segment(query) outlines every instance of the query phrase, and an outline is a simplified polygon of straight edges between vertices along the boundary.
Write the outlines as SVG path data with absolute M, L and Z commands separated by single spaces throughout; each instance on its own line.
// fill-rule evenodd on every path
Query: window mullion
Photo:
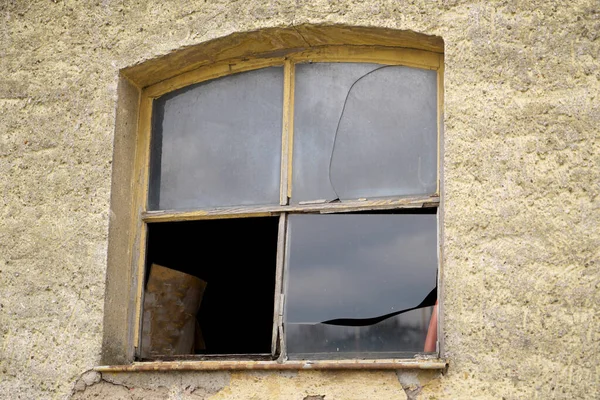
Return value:
M 291 196 L 292 157 L 293 145 L 293 127 L 294 79 L 295 66 L 290 60 L 286 60 L 284 64 L 284 84 L 282 138 L 281 176 L 280 205 L 287 205 Z
M 271 353 L 276 355 L 278 344 L 280 349 L 282 349 L 281 342 L 278 343 L 278 339 L 283 340 L 281 333 L 282 331 L 283 299 L 283 276 L 285 257 L 287 221 L 287 214 L 280 214 L 279 220 L 277 246 L 275 286 L 274 303 L 273 326 Z

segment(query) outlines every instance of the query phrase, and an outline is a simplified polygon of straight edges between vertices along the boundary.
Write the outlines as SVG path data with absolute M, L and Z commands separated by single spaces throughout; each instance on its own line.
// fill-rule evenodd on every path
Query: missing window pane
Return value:
M 437 297 L 437 228 L 436 215 L 429 213 L 407 214 L 391 214 L 290 215 L 289 220 L 286 268 L 286 299 L 284 327 L 289 358 L 375 358 L 384 356 L 407 357 L 423 351 L 432 311 Z
M 278 222 L 278 217 L 267 217 L 186 222 L 180 222 L 149 224 L 146 284 L 147 293 L 151 267 L 157 265 L 197 277 L 205 287 L 196 317 L 203 344 L 187 354 L 223 355 L 230 354 L 271 354 L 273 322 Z M 143 348 L 142 353 L 145 357 L 179 355 L 183 354 L 158 354 L 151 349 Z M 172 323 L 164 324 L 164 330 L 177 330 L 177 316 L 173 316 Z

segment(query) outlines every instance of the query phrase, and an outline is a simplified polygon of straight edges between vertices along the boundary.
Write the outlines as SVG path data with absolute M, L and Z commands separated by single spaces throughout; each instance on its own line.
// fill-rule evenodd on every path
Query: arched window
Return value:
M 439 150 L 441 124 L 443 56 L 441 52 L 392 46 L 324 45 L 285 49 L 278 54 L 258 54 L 211 63 L 148 86 L 142 89 L 137 133 L 132 243 L 135 294 L 134 341 L 139 359 L 191 358 L 202 359 L 222 358 L 266 360 L 397 359 L 422 354 L 438 289 L 438 208 L 440 203 Z

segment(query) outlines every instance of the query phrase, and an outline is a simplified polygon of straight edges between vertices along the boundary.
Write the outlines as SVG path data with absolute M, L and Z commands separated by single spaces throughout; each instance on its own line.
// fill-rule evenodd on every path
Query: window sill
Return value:
M 380 360 L 351 360 L 287 361 L 280 363 L 276 361 L 200 361 L 167 361 L 137 362 L 127 365 L 98 366 L 93 369 L 98 372 L 133 372 L 156 371 L 221 371 L 244 370 L 391 370 L 408 369 L 441 370 L 447 368 L 448 362 L 444 359 L 422 359 L 412 360 L 390 359 L 382 359 Z

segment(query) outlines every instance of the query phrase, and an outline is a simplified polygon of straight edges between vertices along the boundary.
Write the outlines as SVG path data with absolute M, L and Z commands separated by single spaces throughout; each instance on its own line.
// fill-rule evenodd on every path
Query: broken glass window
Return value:
M 431 194 L 436 193 L 437 183 L 437 73 L 433 71 L 403 66 L 384 66 L 376 64 L 350 63 L 315 63 L 296 65 L 292 201 L 296 203 L 307 201 Z
M 284 327 L 289 358 L 330 358 L 379 357 L 383 354 L 397 356 L 411 356 L 422 351 L 432 311 L 437 295 L 437 223 L 435 214 L 346 214 L 324 215 L 290 215 L 289 220 L 286 262 L 286 287 Z
M 187 87 L 161 97 L 154 102 L 151 165 L 148 209 L 153 210 L 178 210 L 222 206 L 268 204 L 278 204 L 279 200 L 283 95 L 283 67 L 271 67 L 258 70 L 236 74 Z

